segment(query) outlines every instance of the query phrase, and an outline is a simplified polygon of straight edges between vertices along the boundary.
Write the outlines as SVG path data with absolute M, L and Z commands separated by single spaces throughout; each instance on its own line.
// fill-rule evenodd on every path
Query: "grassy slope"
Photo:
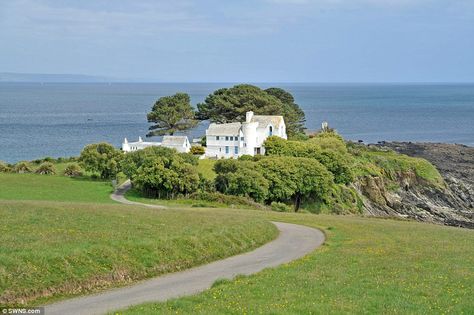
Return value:
M 474 289 L 474 231 L 419 223 L 347 216 L 338 216 L 267 213 L 252 211 L 252 214 L 271 219 L 303 224 L 321 228 L 328 236 L 327 242 L 322 248 L 302 259 L 274 269 L 270 269 L 249 277 L 240 277 L 233 281 L 221 281 L 210 290 L 195 296 L 181 298 L 164 303 L 139 305 L 126 310 L 125 314 L 186 314 L 191 313 L 214 314 L 270 313 L 274 314 L 343 313 L 382 313 L 386 314 L 433 313 L 470 313 L 474 308 L 472 296 Z
M 217 160 L 205 159 L 201 159 L 203 160 L 199 160 L 198 168 L 198 172 L 202 174 L 206 179 L 213 180 L 216 176 L 215 172 L 213 170 L 214 165 L 216 161 Z
M 361 150 L 360 154 L 355 157 L 356 164 L 354 168 L 357 176 L 369 175 L 386 177 L 386 178 L 394 180 L 397 173 L 404 172 L 413 172 L 427 183 L 438 187 L 442 187 L 444 183 L 442 177 L 436 168 L 431 163 L 424 159 L 411 157 L 393 152 L 389 151 L 372 151 L 365 149 L 367 150 Z
M 120 205 L 66 203 L 37 201 L 0 201 L 0 305 L 21 303 L 36 304 L 62 296 L 80 294 L 107 287 L 121 285 L 129 282 L 183 269 L 236 254 L 259 246 L 276 236 L 276 228 L 264 220 L 249 216 L 217 211 L 158 210 Z
M 100 181 L 94 181 L 78 178 L 78 179 L 61 176 L 54 176 L 31 174 L 20 174 L 0 173 L 0 200 L 48 200 L 63 201 L 86 202 L 112 203 L 109 196 L 113 189 L 111 183 Z

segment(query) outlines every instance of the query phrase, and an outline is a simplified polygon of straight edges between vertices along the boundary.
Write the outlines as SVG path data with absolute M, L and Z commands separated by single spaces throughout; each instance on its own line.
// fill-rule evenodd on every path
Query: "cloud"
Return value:
M 236 11 L 224 9 L 220 12 L 186 0 L 165 1 L 161 0 L 153 1 L 107 1 L 85 2 L 35 0 L 21 0 L 12 2 L 1 2 L 0 11 L 4 13 L 0 24 L 4 31 L 22 31 L 26 33 L 40 35 L 68 34 L 72 36 L 87 36 L 92 33 L 96 35 L 103 33 L 114 34 L 118 36 L 122 34 L 133 34 L 137 36 L 153 36 L 175 32 L 184 33 L 230 34 L 243 35 L 254 33 L 267 33 L 272 31 L 272 27 L 279 24 L 271 19 L 257 19 L 244 8 Z

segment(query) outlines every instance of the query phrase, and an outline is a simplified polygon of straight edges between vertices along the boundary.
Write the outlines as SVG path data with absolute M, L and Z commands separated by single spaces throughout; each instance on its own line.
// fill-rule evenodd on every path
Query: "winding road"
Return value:
M 195 294 L 209 288 L 218 279 L 231 279 L 240 274 L 249 275 L 270 267 L 274 267 L 286 263 L 304 256 L 323 244 L 325 238 L 323 233 L 316 229 L 288 223 L 272 222 L 279 230 L 279 236 L 274 240 L 250 252 L 242 254 L 179 272 L 169 274 L 141 282 L 131 286 L 109 290 L 104 292 L 92 295 L 70 299 L 45 306 L 45 314 L 49 315 L 64 314 L 102 314 L 146 302 L 158 302 L 182 296 Z M 125 204 L 136 205 L 158 208 L 165 208 L 162 206 L 148 205 L 130 201 L 124 198 L 124 194 L 130 187 L 130 183 L 126 182 L 111 195 L 112 199 Z

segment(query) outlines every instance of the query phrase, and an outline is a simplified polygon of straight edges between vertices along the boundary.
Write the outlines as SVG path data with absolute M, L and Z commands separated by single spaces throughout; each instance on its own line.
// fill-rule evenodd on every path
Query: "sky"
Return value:
M 185 82 L 474 82 L 474 0 L 198 0 L 83 0 L 0 0 L 0 72 L 82 74 L 103 76 L 134 81 Z

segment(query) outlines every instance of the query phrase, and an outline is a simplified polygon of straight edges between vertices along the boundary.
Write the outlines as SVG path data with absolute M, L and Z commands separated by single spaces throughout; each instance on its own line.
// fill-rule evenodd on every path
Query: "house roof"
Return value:
M 260 115 L 253 115 L 252 119 L 251 117 L 251 122 L 258 122 L 259 125 L 258 128 L 266 128 L 271 123 L 274 127 L 278 127 L 283 121 L 283 116 Z
M 187 141 L 187 136 L 164 136 L 162 141 L 162 145 L 165 146 L 180 146 L 184 145 Z
M 207 131 L 207 135 L 218 135 L 216 136 L 224 135 L 224 136 L 228 135 L 232 136 L 237 135 L 239 135 L 240 130 L 242 125 L 239 121 L 234 123 L 227 123 L 221 124 L 211 123 L 208 128 Z

